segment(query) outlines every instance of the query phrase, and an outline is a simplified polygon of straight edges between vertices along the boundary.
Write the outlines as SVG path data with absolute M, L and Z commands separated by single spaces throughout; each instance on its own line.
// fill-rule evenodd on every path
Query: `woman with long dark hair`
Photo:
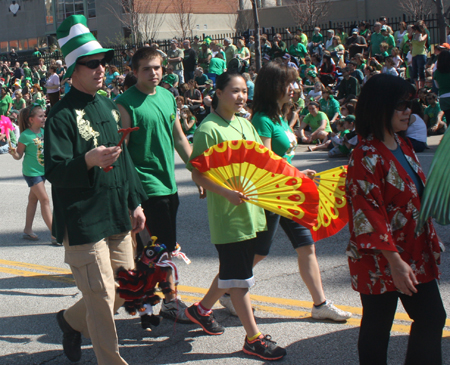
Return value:
M 409 83 L 398 77 L 383 74 L 373 76 L 362 89 L 356 110 L 356 131 L 361 139 L 350 158 L 346 183 L 349 217 L 350 240 L 347 250 L 352 287 L 360 293 L 363 311 L 358 344 L 360 364 L 386 364 L 390 333 L 399 298 L 413 322 L 409 338 L 405 364 L 442 364 L 441 343 L 442 331 L 445 324 L 446 315 L 438 287 L 440 247 L 431 219 L 421 227 L 416 227 L 426 177 L 410 145 L 398 134 L 408 128 L 412 100 L 415 90 Z
M 274 61 L 261 69 L 256 80 L 252 122 L 265 146 L 281 157 L 291 162 L 296 144 L 295 137 L 282 114 L 283 105 L 289 102 L 293 94 L 292 84 L 297 78 L 296 71 L 279 62 Z M 300 274 L 310 293 L 314 303 L 312 310 L 312 317 L 318 319 L 329 319 L 337 321 L 344 321 L 351 317 L 351 313 L 340 310 L 327 300 L 323 289 L 319 266 L 315 252 L 314 242 L 309 229 L 293 221 L 270 212 L 266 211 L 266 215 L 268 230 L 260 235 L 260 241 L 256 249 L 255 264 L 264 259 L 268 254 L 279 224 L 284 230 L 297 254 Z M 308 169 L 301 172 L 311 178 L 316 172 Z
M 433 78 L 438 86 L 439 92 L 439 101 L 441 109 L 444 111 L 445 117 L 448 125 L 450 122 L 450 51 L 446 50 L 442 50 L 438 56 L 437 61 L 437 68 L 434 73 Z

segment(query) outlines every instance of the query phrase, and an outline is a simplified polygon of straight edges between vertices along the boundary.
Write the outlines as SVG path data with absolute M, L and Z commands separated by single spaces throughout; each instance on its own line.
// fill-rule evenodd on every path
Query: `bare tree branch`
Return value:
M 193 12 L 193 7 L 192 0 L 173 0 L 172 4 L 175 12 L 172 16 L 172 22 L 171 26 L 178 36 L 181 36 L 183 39 L 191 36 L 196 20 L 196 16 Z
M 139 17 L 139 30 L 143 39 L 147 41 L 156 39 L 159 31 L 165 19 L 165 15 L 171 3 L 163 0 L 154 0 L 144 3 L 142 0 L 138 9 Z M 151 8 L 151 13 L 149 12 L 149 8 Z
M 416 20 L 422 19 L 432 14 L 434 7 L 432 0 L 398 0 L 398 8 L 405 13 L 412 17 Z
M 288 6 L 292 12 L 294 18 L 299 26 L 307 26 L 312 27 L 316 26 L 321 19 L 325 18 L 329 13 L 331 0 L 291 0 Z

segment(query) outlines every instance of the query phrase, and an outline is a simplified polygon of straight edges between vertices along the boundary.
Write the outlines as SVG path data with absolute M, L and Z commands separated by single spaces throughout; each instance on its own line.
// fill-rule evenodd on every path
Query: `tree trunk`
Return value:
M 446 25 L 445 12 L 444 7 L 443 0 L 433 0 L 436 6 L 436 10 L 438 23 L 439 35 L 439 44 L 445 43 L 446 41 Z
M 254 15 L 255 37 L 255 65 L 258 73 L 261 68 L 261 57 L 260 36 L 260 30 L 258 12 L 257 0 L 252 0 L 252 6 Z

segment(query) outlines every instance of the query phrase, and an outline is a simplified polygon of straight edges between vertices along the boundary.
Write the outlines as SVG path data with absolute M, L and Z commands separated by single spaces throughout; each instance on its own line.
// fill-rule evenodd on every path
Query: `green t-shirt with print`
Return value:
M 319 111 L 316 116 L 313 116 L 310 112 L 303 120 L 303 122 L 311 127 L 312 132 L 316 131 L 321 125 L 321 120 L 326 120 L 327 124 L 326 122 L 325 132 L 329 133 L 332 132 L 330 125 L 329 120 L 327 116 L 324 112 Z
M 437 118 L 439 113 L 442 111 L 439 103 L 438 101 L 434 107 L 430 105 L 425 108 L 424 113 L 426 115 L 429 117 L 428 125 L 427 127 L 429 128 L 434 126 L 437 122 Z M 444 115 L 442 118 L 442 122 L 446 122 L 446 119 Z
M 281 118 L 281 124 L 274 122 L 264 113 L 258 112 L 252 118 L 252 123 L 260 137 L 271 138 L 271 145 L 272 149 L 278 156 L 282 157 L 291 163 L 294 153 L 295 145 L 295 137 L 284 118 Z M 290 136 L 294 136 L 294 138 L 289 138 Z
M 207 197 L 208 215 L 211 240 L 212 244 L 222 244 L 245 241 L 256 237 L 257 232 L 266 231 L 266 222 L 264 210 L 261 208 L 249 203 L 244 203 L 237 206 L 233 205 L 225 198 L 220 195 L 207 191 Z M 222 142 L 234 140 L 242 140 L 242 130 L 247 141 L 254 141 L 262 143 L 256 131 L 249 121 L 236 115 L 230 124 L 212 112 L 201 123 L 194 134 L 193 149 L 191 160 L 198 156 L 211 147 Z M 194 167 L 188 162 L 187 167 L 191 171 Z
M 156 94 L 148 95 L 141 92 L 134 85 L 116 99 L 116 103 L 124 107 L 128 113 L 132 122 L 132 127 L 139 127 L 140 129 L 131 133 L 129 138 L 128 149 L 143 187 L 149 197 L 169 195 L 174 194 L 177 190 L 175 178 L 173 129 L 177 113 L 176 101 L 171 92 L 162 87 L 156 87 Z
M 2 98 L 0 100 L 0 115 L 2 115 L 6 116 L 6 114 L 9 108 L 9 105 L 13 103 L 13 101 L 11 97 L 7 94 Z
M 307 54 L 308 53 L 307 48 L 301 43 L 296 44 L 298 45 L 292 44 L 289 48 L 288 53 L 293 56 L 300 58 L 304 58 Z
M 19 143 L 25 144 L 24 157 L 22 167 L 22 171 L 23 175 L 33 177 L 40 176 L 44 176 L 45 172 L 44 165 L 44 129 L 40 128 L 40 133 L 36 134 L 29 129 L 27 129 L 21 133 L 19 139 Z
M 333 118 L 335 114 L 340 112 L 340 105 L 338 101 L 331 95 L 330 95 L 327 101 L 323 98 L 319 100 L 320 107 L 321 111 L 325 113 L 327 116 L 329 120 Z
M 211 59 L 209 66 L 209 71 L 207 72 L 212 73 L 217 75 L 221 75 L 224 72 L 226 68 L 226 64 L 225 60 L 222 59 L 217 57 L 215 57 Z

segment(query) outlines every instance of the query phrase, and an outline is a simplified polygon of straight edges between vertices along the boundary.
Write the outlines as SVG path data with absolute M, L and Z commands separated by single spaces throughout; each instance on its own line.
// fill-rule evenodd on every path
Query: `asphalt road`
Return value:
M 21 164 L 8 155 L 0 155 L 0 259 L 0 365 L 13 364 L 41 364 L 62 365 L 70 363 L 62 353 L 61 334 L 55 319 L 55 313 L 69 306 L 81 297 L 74 284 L 67 265 L 63 261 L 63 248 L 50 245 L 50 235 L 38 211 L 33 229 L 42 238 L 36 242 L 24 241 L 22 237 L 28 188 L 21 175 Z M 316 244 L 316 248 L 326 296 L 338 306 L 354 313 L 353 318 L 344 324 L 314 320 L 310 317 L 311 297 L 299 276 L 296 255 L 282 230 L 279 230 L 269 257 L 258 265 L 255 270 L 257 285 L 250 291 L 253 297 L 257 322 L 263 333 L 268 333 L 282 346 L 286 346 L 288 354 L 280 363 L 287 364 L 357 364 L 357 340 L 361 309 L 359 295 L 351 289 L 345 251 L 349 236 L 348 228 L 344 228 L 341 232 Z M 165 320 L 151 332 L 142 331 L 138 317 L 129 317 L 121 308 L 116 318 L 122 356 L 131 364 L 256 364 L 264 362 L 250 357 L 241 352 L 245 333 L 238 319 L 232 316 L 218 304 L 215 313 L 218 320 L 227 328 L 222 336 L 207 336 L 195 325 L 184 325 Z M 198 199 L 197 190 L 191 181 L 189 173 L 177 156 L 176 173 L 181 204 L 178 215 L 178 238 L 183 250 L 193 262 L 189 265 L 177 260 L 180 277 L 180 295 L 188 305 L 200 299 L 218 270 L 217 252 L 209 240 L 206 202 Z M 389 364 L 403 364 L 410 323 L 400 303 L 393 330 L 389 351 Z M 301 169 L 310 168 L 321 171 L 347 163 L 345 159 L 328 159 L 325 152 L 307 153 L 305 146 L 299 146 L 293 164 Z M 442 265 L 441 293 L 448 313 L 450 309 L 450 269 L 449 260 L 444 253 Z M 432 149 L 419 155 L 424 171 L 428 171 L 438 139 L 434 137 L 428 140 Z M 96 364 L 96 359 L 89 341 L 84 338 L 82 364 Z M 443 339 L 444 362 L 450 365 L 450 320 Z M 448 249 L 450 244 L 448 227 L 437 226 L 438 233 Z M 47 182 L 47 190 L 50 195 L 50 186 Z

